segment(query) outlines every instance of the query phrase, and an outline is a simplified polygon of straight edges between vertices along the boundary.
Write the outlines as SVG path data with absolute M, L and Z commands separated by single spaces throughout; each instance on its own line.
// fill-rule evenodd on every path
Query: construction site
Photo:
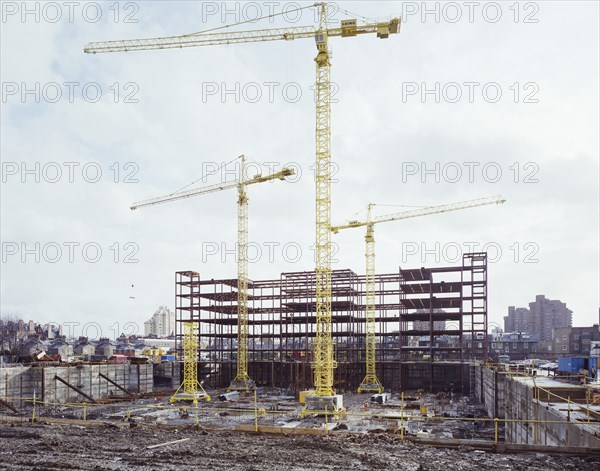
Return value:
M 176 360 L 150 363 L 137 360 L 126 364 L 94 363 L 69 366 L 43 363 L 0 369 L 0 405 L 2 412 L 3 462 L 7 469 L 147 469 L 148 463 L 168 469 L 196 465 L 206 469 L 374 469 L 441 470 L 452 464 L 468 469 L 594 469 L 600 465 L 600 386 L 577 375 L 560 376 L 530 366 L 493 363 L 486 358 L 487 300 L 487 258 L 485 253 L 465 254 L 461 266 L 409 269 L 374 276 L 375 326 L 373 334 L 374 363 L 369 366 L 367 352 L 367 279 L 350 270 L 332 271 L 331 335 L 336 364 L 331 385 L 336 394 L 319 403 L 313 384 L 315 323 L 315 272 L 282 273 L 276 280 L 247 280 L 247 350 L 240 346 L 237 279 L 204 279 L 195 271 L 176 272 Z M 77 465 L 69 465 L 72 453 L 78 453 Z M 376 379 L 364 380 L 373 371 Z
M 302 271 L 274 272 L 271 279 L 255 279 L 249 272 L 248 186 L 268 182 L 284 186 L 293 169 L 248 177 L 246 156 L 240 156 L 237 180 L 181 191 L 131 204 L 131 210 L 153 211 L 150 207 L 226 190 L 237 191 L 237 267 L 231 266 L 232 278 L 214 278 L 210 264 L 183 267 L 174 274 L 173 289 L 175 310 L 174 357 L 152 361 L 135 356 L 121 361 L 82 361 L 70 365 L 41 354 L 29 363 L 0 368 L 0 469 L 85 469 L 108 470 L 178 469 L 310 470 L 317 469 L 398 470 L 495 469 L 559 470 L 600 469 L 600 381 L 595 367 L 566 374 L 539 369 L 536 364 L 503 363 L 489 358 L 488 271 L 493 270 L 486 251 L 463 252 L 458 263 L 416 267 L 398 265 L 397 271 L 382 273 L 376 269 L 376 230 L 380 224 L 492 206 L 505 204 L 504 196 L 486 197 L 374 216 L 374 204 L 368 204 L 367 217 L 336 226 L 332 223 L 331 106 L 331 39 L 366 35 L 390 41 L 401 32 L 402 18 L 371 22 L 349 18 L 333 26 L 327 20 L 327 5 L 320 3 L 305 7 L 316 10 L 317 25 L 233 31 L 211 31 L 178 36 L 88 43 L 85 54 L 126 53 L 135 61 L 135 52 L 196 47 L 233 47 L 241 43 L 302 40 L 314 41 L 317 54 L 305 63 L 315 69 L 315 192 L 305 203 L 315 206 L 315 264 Z M 364 266 L 342 269 L 332 268 L 332 240 L 339 232 L 353 229 L 364 238 Z M 589 359 L 600 366 L 600 356 Z
M 485 360 L 487 323 L 487 258 L 485 252 L 464 255 L 462 265 L 451 267 L 400 269 L 397 273 L 375 274 L 369 287 L 366 275 L 359 275 L 351 270 L 334 270 L 331 274 L 331 333 L 337 366 L 334 371 L 333 385 L 336 390 L 355 391 L 367 374 L 366 368 L 376 366 L 376 376 L 389 392 L 422 389 L 432 392 L 442 390 L 454 382 L 456 392 L 469 392 L 471 385 L 467 363 L 473 360 Z M 296 393 L 312 387 L 313 344 L 317 330 L 315 312 L 315 271 L 282 273 L 278 280 L 248 280 L 248 327 L 247 342 L 248 374 L 257 385 L 284 388 Z M 183 325 L 190 321 L 198 325 L 199 336 L 205 345 L 203 352 L 207 374 L 205 381 L 210 387 L 228 387 L 237 374 L 238 342 L 238 302 L 237 279 L 219 280 L 203 280 L 197 272 L 177 272 L 175 281 L 178 352 L 183 353 Z M 365 316 L 366 308 L 375 310 L 374 326 L 369 325 Z M 377 393 L 383 387 L 378 385 L 366 389 Z M 369 306 L 366 300 L 369 293 L 374 304 Z M 370 366 L 367 357 L 369 353 L 373 354 Z M 373 352 L 366 351 L 368 344 Z
M 534 371 L 519 371 L 467 361 L 462 365 L 471 377 L 472 392 L 455 392 L 452 383 L 433 393 L 419 389 L 396 393 L 364 394 L 342 390 L 345 409 L 344 413 L 303 414 L 304 393 L 292 394 L 289 389 L 261 385 L 250 392 L 229 391 L 225 388 L 195 389 L 196 401 L 176 396 L 175 389 L 155 387 L 173 372 L 171 387 L 186 379 L 173 365 L 127 365 L 37 366 L 1 369 L 2 468 L 7 469 L 100 469 L 113 470 L 148 469 L 148 463 L 168 470 L 195 465 L 207 469 L 348 469 L 418 469 L 441 470 L 450 465 L 473 470 L 486 466 L 492 469 L 596 469 L 600 463 L 600 405 L 591 401 L 593 387 L 569 383 L 565 379 L 536 375 Z

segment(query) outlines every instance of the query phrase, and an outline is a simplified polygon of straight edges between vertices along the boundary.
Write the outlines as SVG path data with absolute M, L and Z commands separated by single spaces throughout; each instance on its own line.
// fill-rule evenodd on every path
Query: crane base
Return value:
M 306 404 L 302 412 L 302 417 L 313 414 L 320 415 L 333 415 L 337 417 L 341 413 L 345 412 L 343 405 L 343 395 L 323 396 L 311 395 L 305 397 Z
M 231 381 L 227 391 L 251 391 L 255 389 L 255 383 L 251 379 L 243 380 L 235 379 Z
M 177 393 L 170 397 L 170 403 L 178 401 L 191 401 L 195 403 L 200 399 L 204 399 L 210 402 L 210 396 L 207 394 L 200 391 L 195 394 L 183 393 Z
M 370 392 L 383 393 L 384 389 L 378 377 L 373 373 L 367 373 L 358 388 L 358 393 L 366 392 Z
M 359 387 L 357 391 L 359 393 L 367 392 L 371 392 L 382 393 L 384 390 L 383 386 L 379 383 L 380 384 L 374 383 L 362 383 Z

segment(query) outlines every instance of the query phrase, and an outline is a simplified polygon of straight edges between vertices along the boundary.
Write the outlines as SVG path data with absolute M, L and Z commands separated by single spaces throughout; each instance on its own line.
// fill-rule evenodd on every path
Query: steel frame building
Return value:
M 487 355 L 487 253 L 469 253 L 463 255 L 461 265 L 444 267 L 405 269 L 376 276 L 377 322 L 377 373 L 387 391 L 422 388 L 432 390 L 443 389 L 449 382 L 464 390 L 466 365 L 472 360 L 485 360 Z M 295 391 L 312 387 L 311 363 L 315 333 L 315 271 L 283 272 L 278 279 L 248 282 L 249 344 L 249 374 L 258 386 L 282 387 Z M 175 274 L 176 330 L 177 355 L 182 353 L 183 323 L 190 320 L 199 322 L 201 360 L 206 384 L 211 387 L 227 387 L 236 372 L 237 312 L 237 279 L 203 279 L 198 272 L 182 271 Z M 356 390 L 365 373 L 365 277 L 347 269 L 332 272 L 332 332 L 336 356 L 335 387 L 341 391 Z

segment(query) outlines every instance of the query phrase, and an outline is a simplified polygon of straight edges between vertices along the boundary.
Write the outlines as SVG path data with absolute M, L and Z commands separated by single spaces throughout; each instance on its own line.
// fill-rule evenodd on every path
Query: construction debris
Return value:
M 170 441 L 163 443 L 149 446 L 145 447 L 148 449 L 152 449 L 170 445 L 185 442 L 191 439 L 189 438 L 186 438 L 182 439 Z

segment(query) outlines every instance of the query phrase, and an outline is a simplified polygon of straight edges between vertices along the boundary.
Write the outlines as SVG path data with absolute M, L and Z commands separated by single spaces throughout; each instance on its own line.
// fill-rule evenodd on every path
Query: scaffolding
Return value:
M 456 393 L 469 389 L 469 363 L 474 360 L 485 360 L 487 336 L 487 253 L 463 254 L 461 265 L 443 267 L 407 269 L 399 268 L 398 272 L 375 275 L 375 287 L 377 375 L 388 392 L 412 389 L 439 390 L 451 382 Z M 293 392 L 311 388 L 313 380 L 312 369 L 316 331 L 315 271 L 283 272 L 278 279 L 248 281 L 248 372 L 258 386 L 286 388 Z M 177 351 L 182 351 L 181 325 L 191 321 L 198 324 L 200 343 L 200 371 L 207 385 L 217 388 L 226 387 L 236 375 L 237 347 L 237 279 L 210 279 L 188 271 L 176 273 Z M 331 282 L 332 298 L 332 335 L 337 366 L 334 373 L 334 387 L 340 391 L 356 391 L 366 373 L 365 343 L 366 335 L 365 313 L 367 278 L 349 269 L 332 270 Z

